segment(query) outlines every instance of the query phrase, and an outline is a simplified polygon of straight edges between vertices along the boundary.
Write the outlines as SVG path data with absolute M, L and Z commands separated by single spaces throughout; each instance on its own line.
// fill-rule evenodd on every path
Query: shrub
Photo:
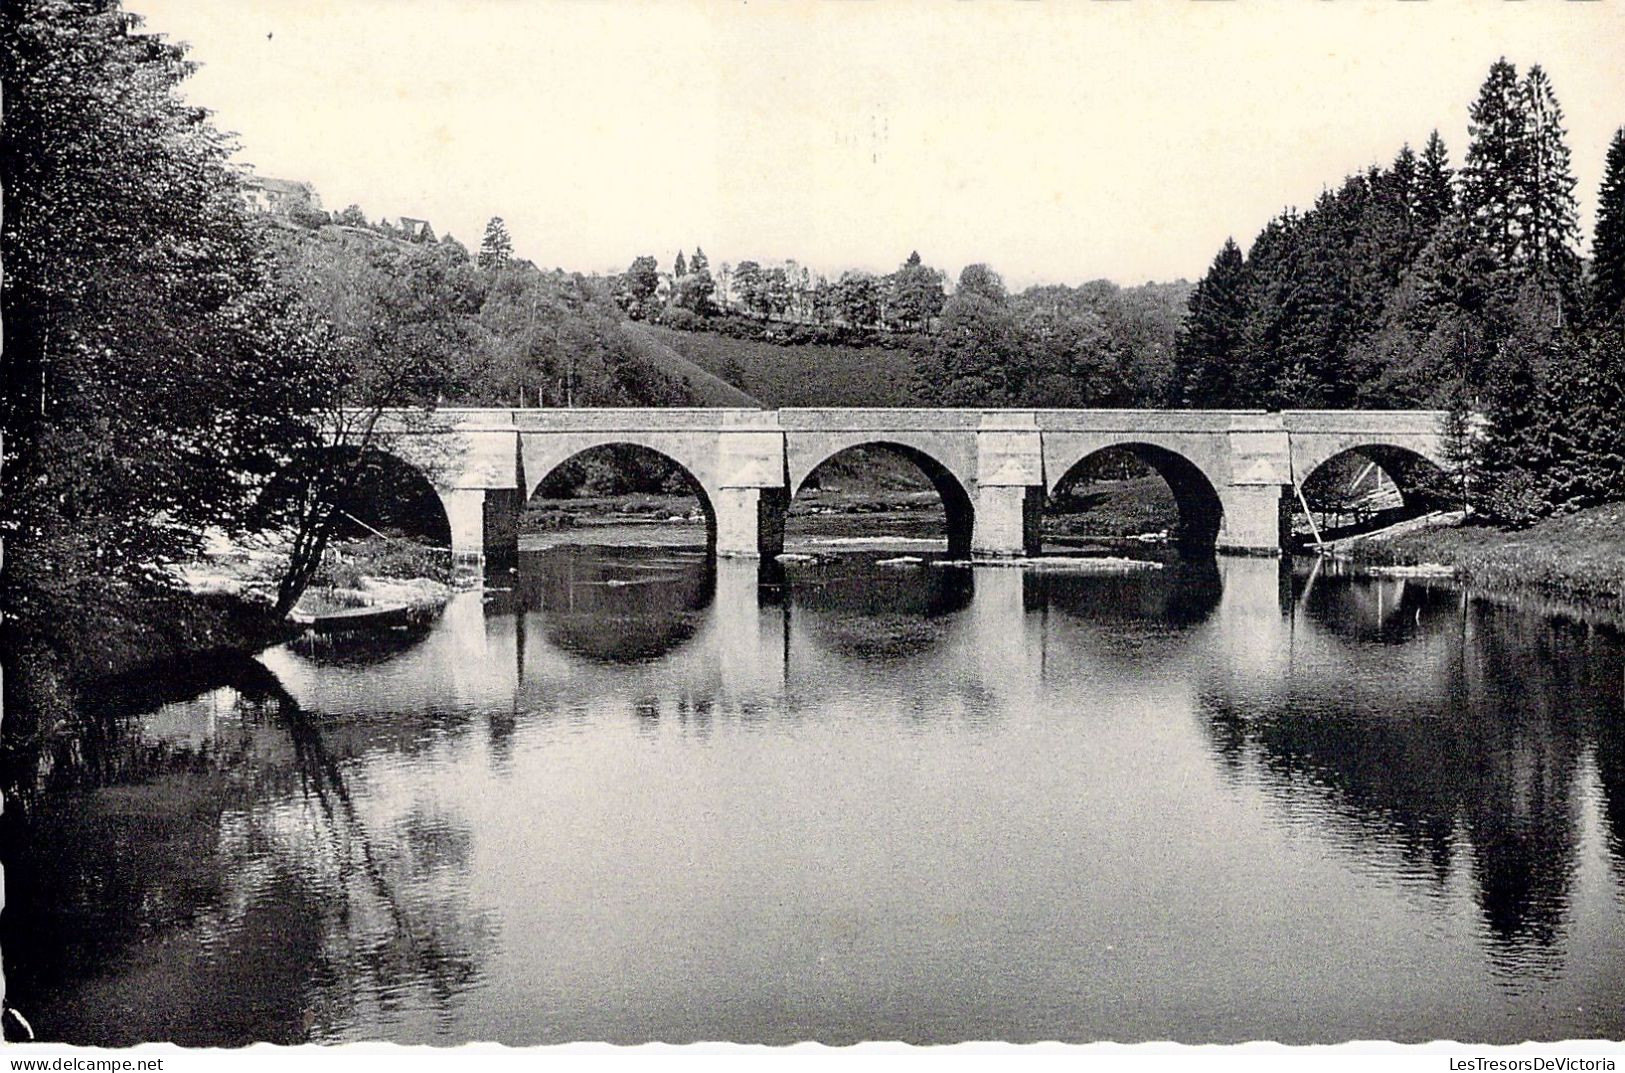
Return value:
M 328 588 L 355 588 L 363 576 L 403 579 L 426 578 L 445 583 L 453 579 L 451 557 L 447 549 L 396 539 L 385 539 L 377 536 L 330 547 L 321 567 L 312 580 L 312 585 Z

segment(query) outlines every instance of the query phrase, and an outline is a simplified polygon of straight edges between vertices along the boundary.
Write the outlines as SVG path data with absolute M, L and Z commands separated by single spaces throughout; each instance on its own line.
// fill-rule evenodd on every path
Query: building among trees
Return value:
M 299 212 L 321 212 L 321 198 L 312 184 L 303 181 L 257 176 L 247 176 L 243 183 L 244 193 L 250 207 L 259 212 L 289 219 Z

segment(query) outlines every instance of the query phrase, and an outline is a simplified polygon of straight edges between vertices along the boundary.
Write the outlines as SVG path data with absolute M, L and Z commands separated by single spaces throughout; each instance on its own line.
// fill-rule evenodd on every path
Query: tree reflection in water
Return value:
M 1468 867 L 1492 962 L 1508 983 L 1556 973 L 1580 850 L 1580 814 L 1586 758 L 1594 758 L 1616 870 L 1622 866 L 1620 697 L 1625 662 L 1618 636 L 1536 617 L 1467 597 L 1452 589 L 1387 580 L 1344 580 L 1315 586 L 1301 574 L 1283 596 L 1282 613 L 1295 625 L 1284 681 L 1251 692 L 1243 680 L 1211 678 L 1203 692 L 1210 739 L 1235 779 L 1256 779 L 1285 804 L 1313 800 L 1317 817 L 1352 853 L 1399 857 L 1402 874 L 1420 880 L 1433 897 L 1447 898 L 1454 869 Z
M 504 1038 L 585 1038 L 821 1031 L 843 1040 L 891 1030 L 947 1040 L 955 1029 L 921 1029 L 915 1012 L 1033 1039 L 1065 1034 L 1297 1039 L 1614 1033 L 1619 905 L 1625 903 L 1625 649 L 1617 635 L 1479 603 L 1437 586 L 1342 577 L 1251 560 L 1169 561 L 1159 570 L 1109 576 L 841 561 L 788 567 L 643 551 L 554 555 L 514 592 L 458 596 L 427 637 L 380 664 L 322 663 L 279 647 L 200 700 L 154 706 L 221 685 L 194 677 L 137 685 L 72 739 L 7 818 L 13 901 L 1 921 L 13 995 L 46 1035 L 86 1042 Z M 826 934 L 811 906 L 853 921 L 869 962 L 760 1014 L 739 999 L 823 972 Z M 974 970 L 937 978 L 946 960 Z
M 8 993 L 44 1040 L 114 1046 L 161 1039 L 196 1046 L 234 1046 L 256 1041 L 295 1043 L 332 1037 L 348 1025 L 389 1020 L 400 995 L 446 1019 L 474 981 L 491 936 L 488 921 L 470 912 L 459 894 L 472 840 L 468 829 L 417 808 L 388 823 L 362 816 L 349 786 L 362 756 L 335 753 L 317 715 L 303 711 L 262 666 L 248 660 L 228 667 L 230 681 L 192 700 L 145 711 L 87 716 L 81 747 L 49 771 L 50 793 L 34 795 L 39 807 L 6 815 L 8 902 L 3 920 Z M 410 1026 L 406 1034 L 432 1038 L 436 1026 Z
M 599 547 L 568 545 L 525 554 L 512 590 L 499 594 L 489 607 L 491 614 L 508 615 L 542 611 L 547 640 L 559 649 L 596 662 L 618 664 L 656 661 L 693 639 L 715 594 L 715 566 L 704 552 L 635 546 Z
M 1064 571 L 1040 571 L 1026 576 L 1026 603 L 1029 609 L 1045 608 L 1074 615 L 1102 624 L 1126 623 L 1149 624 L 1170 631 L 1184 630 L 1205 622 L 1218 606 L 1223 593 L 1223 580 L 1217 563 L 1211 555 L 1167 558 L 1157 570 L 1133 570 L 1117 573 L 1071 573 Z
M 873 563 L 887 554 L 852 555 L 807 566 L 796 565 L 786 571 L 794 615 L 807 627 L 807 637 L 844 657 L 861 661 L 898 661 L 918 657 L 939 645 L 957 614 L 970 606 L 976 589 L 972 570 L 912 564 L 877 571 Z

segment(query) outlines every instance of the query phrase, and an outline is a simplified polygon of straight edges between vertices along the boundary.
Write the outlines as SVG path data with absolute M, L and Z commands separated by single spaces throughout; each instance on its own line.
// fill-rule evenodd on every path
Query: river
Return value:
M 44 1038 L 82 1043 L 413 1042 L 1007 1040 L 1511 1040 L 1625 1036 L 1625 649 L 1618 633 L 1489 602 L 1433 581 L 1359 578 L 1270 560 L 1220 559 L 1103 573 L 894 562 L 896 547 L 774 568 L 671 548 L 559 547 L 525 554 L 518 574 L 456 598 L 427 631 L 363 643 L 294 643 L 190 685 L 159 682 L 120 699 L 5 824 L 6 910 L 0 921 L 9 997 Z

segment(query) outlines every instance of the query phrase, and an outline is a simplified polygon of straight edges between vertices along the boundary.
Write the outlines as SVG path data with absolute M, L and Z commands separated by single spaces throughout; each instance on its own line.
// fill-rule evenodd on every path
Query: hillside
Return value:
M 742 407 L 759 408 L 772 405 L 730 383 L 682 353 L 663 338 L 657 338 L 655 334 L 680 336 L 684 334 L 628 321 L 622 325 L 627 341 L 641 360 L 678 379 L 689 389 L 693 397 L 692 405 L 711 407 Z
M 755 397 L 766 407 L 827 406 L 858 406 L 897 407 L 917 404 L 910 391 L 913 362 L 906 350 L 815 345 L 782 346 L 733 338 L 713 333 L 678 331 L 650 324 L 640 327 L 653 339 L 694 364 Z

